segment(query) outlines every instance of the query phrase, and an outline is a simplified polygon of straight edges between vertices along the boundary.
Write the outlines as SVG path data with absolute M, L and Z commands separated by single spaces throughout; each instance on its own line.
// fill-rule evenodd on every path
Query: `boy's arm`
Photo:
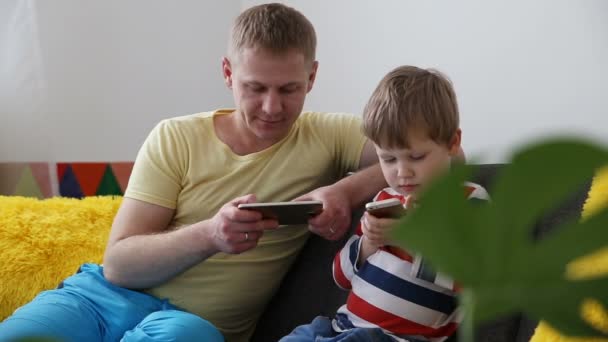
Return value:
M 368 257 L 375 253 L 379 248 L 380 246 L 375 245 L 371 243 L 369 239 L 368 240 L 365 236 L 361 236 L 360 241 L 360 250 L 359 257 L 357 260 L 357 268 L 361 267 Z
M 358 260 L 360 257 L 361 226 L 361 225 L 360 223 L 355 234 L 353 234 L 339 252 L 335 254 L 332 269 L 334 280 L 339 287 L 346 290 L 351 288 L 351 280 L 357 270 Z

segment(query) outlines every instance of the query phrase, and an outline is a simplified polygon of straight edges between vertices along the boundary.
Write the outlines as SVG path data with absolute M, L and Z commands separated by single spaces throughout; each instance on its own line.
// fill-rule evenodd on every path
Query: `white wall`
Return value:
M 5 3 L 32 3 L 37 30 L 37 36 L 11 31 L 20 45 L 38 45 L 41 54 L 42 70 L 33 70 L 32 63 L 22 63 L 21 68 L 13 68 L 9 76 L 18 78 L 29 74 L 45 85 L 43 91 L 33 95 L 23 82 L 15 81 L 10 84 L 19 90 L 19 98 L 43 103 L 37 108 L 11 97 L 0 103 L 0 135 L 12 138 L 0 140 L 0 160 L 112 161 L 117 160 L 133 160 L 143 140 L 152 127 L 162 118 L 193 113 L 230 104 L 231 94 L 223 85 L 221 74 L 221 56 L 225 53 L 230 21 L 240 12 L 240 2 L 215 3 L 195 0 L 166 1 L 118 0 L 81 2 L 77 0 L 41 1 L 11 0 Z M 20 115 L 15 115 L 15 108 L 25 108 L 18 111 Z
M 294 0 L 284 2 L 297 8 L 310 18 L 318 31 L 320 68 L 317 83 L 306 103 L 308 109 L 359 113 L 379 79 L 390 69 L 403 63 L 438 68 L 452 77 L 460 101 L 465 150 L 485 162 L 507 161 L 509 152 L 517 145 L 548 134 L 577 132 L 608 145 L 608 87 L 604 83 L 608 74 L 608 0 L 495 0 L 427 0 L 336 0 L 328 1 Z M 232 105 L 231 96 L 221 81 L 220 59 L 224 52 L 230 24 L 239 11 L 261 1 L 142 0 L 82 2 L 75 0 L 3 0 L 0 5 L 0 160 L 132 160 L 147 132 L 162 118 Z M 3 49 L 2 40 L 8 36 L 19 49 Z
M 35 12 L 31 1 L 0 1 L 0 161 L 25 160 L 46 160 L 53 152 L 49 144 L 50 140 L 46 127 L 49 121 L 46 112 L 43 108 L 45 104 L 45 85 L 44 80 L 41 76 L 43 72 L 37 37 L 37 28 Z
M 608 145 L 608 0 L 498 0 L 494 1 L 478 0 L 451 1 L 447 0 L 383 0 L 379 1 L 351 0 L 313 1 L 293 0 L 284 2 L 302 11 L 316 26 L 318 38 L 319 75 L 306 107 L 311 109 L 344 111 L 360 113 L 369 95 L 384 74 L 401 63 L 437 68 L 448 74 L 454 83 L 459 97 L 465 151 L 485 162 L 508 161 L 509 152 L 519 145 L 549 134 L 575 133 L 590 137 Z M 243 1 L 246 7 L 262 1 Z

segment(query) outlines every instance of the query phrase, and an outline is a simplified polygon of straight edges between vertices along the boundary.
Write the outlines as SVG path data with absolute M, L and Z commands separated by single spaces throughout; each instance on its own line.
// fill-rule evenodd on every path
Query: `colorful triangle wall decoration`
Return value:
M 114 174 L 113 175 L 112 167 L 107 163 L 104 174 L 100 182 L 95 195 L 122 195 L 123 193 L 119 184 Z

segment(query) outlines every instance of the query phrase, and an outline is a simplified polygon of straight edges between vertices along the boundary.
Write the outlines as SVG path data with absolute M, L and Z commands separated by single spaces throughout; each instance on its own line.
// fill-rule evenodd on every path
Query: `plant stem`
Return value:
M 461 342 L 474 342 L 475 333 L 474 320 L 475 299 L 474 294 L 472 290 L 468 288 L 464 288 L 460 296 L 461 304 L 461 308 L 464 314 L 463 320 L 458 330 L 459 338 L 457 339 Z

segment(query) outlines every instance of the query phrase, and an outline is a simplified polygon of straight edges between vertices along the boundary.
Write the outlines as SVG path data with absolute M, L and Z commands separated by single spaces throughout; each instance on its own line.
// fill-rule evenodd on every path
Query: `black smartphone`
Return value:
M 323 209 L 323 203 L 320 201 L 292 201 L 288 202 L 265 202 L 253 203 L 239 204 L 238 209 L 253 210 L 261 212 L 264 218 L 276 219 L 280 225 L 287 225 L 306 224 L 310 218 L 321 213 Z

